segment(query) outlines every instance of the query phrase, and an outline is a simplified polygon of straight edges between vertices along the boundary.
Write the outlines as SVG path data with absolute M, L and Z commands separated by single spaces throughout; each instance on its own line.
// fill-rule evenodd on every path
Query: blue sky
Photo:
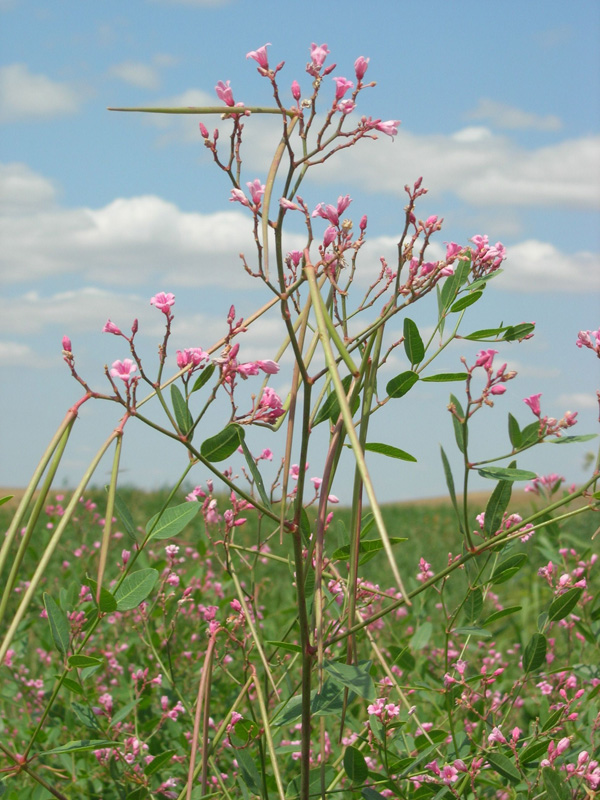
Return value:
M 521 398 L 542 391 L 543 412 L 559 418 L 567 409 L 579 412 L 578 434 L 597 430 L 597 360 L 573 346 L 578 330 L 598 328 L 600 283 L 600 102 L 600 6 L 593 0 L 492 3 L 433 0 L 424 5 L 401 1 L 333 4 L 311 2 L 140 0 L 95 3 L 0 0 L 0 161 L 3 303 L 0 319 L 1 485 L 24 485 L 64 412 L 80 395 L 60 356 L 61 336 L 71 336 L 79 368 L 95 388 L 103 387 L 103 365 L 128 355 L 121 340 L 100 333 L 108 316 L 125 329 L 136 316 L 140 321 L 139 343 L 147 362 L 155 356 L 162 320 L 148 299 L 158 291 L 173 291 L 177 297 L 173 347 L 207 346 L 221 336 L 229 303 L 248 316 L 265 296 L 238 268 L 241 248 L 251 255 L 250 220 L 228 202 L 229 190 L 203 146 L 196 117 L 164 118 L 108 113 L 107 106 L 215 104 L 215 82 L 230 79 L 236 98 L 249 105 L 268 102 L 268 86 L 245 54 L 270 41 L 270 62 L 287 61 L 279 80 L 284 93 L 295 79 L 308 88 L 305 70 L 311 42 L 328 43 L 337 74 L 352 78 L 356 56 L 370 57 L 368 76 L 378 86 L 361 94 L 360 113 L 403 122 L 397 138 L 366 142 L 314 173 L 302 193 L 312 206 L 350 192 L 354 218 L 369 214 L 370 258 L 394 251 L 404 206 L 403 186 L 422 175 L 430 191 L 419 209 L 422 219 L 433 213 L 446 219 L 436 247 L 483 232 L 509 248 L 505 270 L 474 309 L 468 329 L 504 322 L 537 321 L 537 335 L 528 343 L 499 346 L 499 358 L 520 373 L 493 408 L 481 412 L 480 431 L 489 446 L 479 456 L 503 453 L 508 410 L 524 424 L 533 419 Z M 431 385 L 396 405 L 374 434 L 416 455 L 417 465 L 391 463 L 376 455 L 370 464 L 384 500 L 442 494 L 444 488 L 438 444 L 453 450 L 447 388 Z M 133 429 L 123 457 L 124 480 L 152 488 L 174 480 L 185 465 L 185 453 Z M 116 421 L 113 406 L 82 412 L 59 481 L 72 484 Z M 570 482 L 582 480 L 585 446 L 542 447 L 521 462 L 538 472 L 560 471 Z M 269 138 L 263 118 L 247 120 L 247 180 L 266 176 Z M 274 328 L 266 324 L 244 339 L 244 359 L 272 357 Z M 459 355 L 472 356 L 478 347 L 450 347 L 439 367 L 460 370 Z M 433 322 L 432 305 L 410 313 L 424 329 Z M 282 441 L 262 434 L 253 444 L 282 452 Z M 320 475 L 322 453 L 312 456 L 309 474 Z M 271 385 L 283 391 L 289 378 L 284 368 Z M 348 498 L 347 473 L 343 473 L 335 493 Z M 200 469 L 193 476 L 198 484 L 207 477 Z

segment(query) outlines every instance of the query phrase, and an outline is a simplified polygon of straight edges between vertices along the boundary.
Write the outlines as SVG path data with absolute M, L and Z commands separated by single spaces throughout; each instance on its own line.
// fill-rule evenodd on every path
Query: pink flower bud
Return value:
M 363 215 L 360 221 L 359 226 L 360 229 L 363 233 L 366 229 L 367 225 L 367 215 Z
M 72 351 L 72 346 L 71 341 L 69 337 L 65 335 L 62 339 L 62 349 L 67 352 L 71 353 Z
M 506 387 L 502 385 L 498 384 L 499 385 L 495 385 L 490 389 L 490 393 L 493 395 L 501 395 L 505 393 L 506 389 Z
M 266 49 L 271 43 L 267 43 L 261 47 L 256 51 L 251 51 L 246 55 L 246 59 L 251 58 L 257 62 L 262 69 L 268 70 L 268 59 Z
M 540 392 L 539 394 L 533 395 L 523 400 L 530 408 L 534 414 L 539 417 L 541 412 L 539 399 L 542 395 Z
M 113 323 L 108 319 L 104 327 L 102 332 L 110 333 L 116 335 L 122 335 L 120 329 Z
M 297 81 L 295 80 L 294 80 L 291 86 L 291 90 L 293 98 L 298 102 L 300 100 L 301 94 L 301 90 L 299 85 Z
M 171 293 L 160 292 L 151 298 L 150 304 L 153 305 L 165 314 L 169 316 L 171 306 L 175 303 L 175 296 Z
M 201 122 L 199 124 L 200 133 L 204 139 L 209 139 L 209 134 L 208 130 L 205 125 Z
M 354 67 L 357 80 L 360 82 L 364 76 L 367 70 L 369 61 L 371 59 L 360 56 L 355 60 Z

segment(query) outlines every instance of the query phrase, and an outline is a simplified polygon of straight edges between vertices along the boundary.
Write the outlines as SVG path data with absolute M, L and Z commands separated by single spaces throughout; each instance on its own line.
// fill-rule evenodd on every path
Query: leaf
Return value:
M 86 706 L 76 702 L 72 702 L 71 707 L 75 715 L 84 726 L 94 730 L 100 730 L 100 726 L 95 714 L 89 706 Z
M 557 621 L 565 618 L 576 606 L 584 590 L 576 587 L 569 590 L 563 594 L 555 598 L 551 604 L 548 613 L 548 619 L 551 621 Z
M 460 635 L 465 635 L 486 638 L 492 638 L 492 633 L 480 627 L 475 627 L 463 626 L 453 630 L 453 634 Z
M 514 449 L 519 449 L 521 445 L 521 434 L 520 430 L 519 425 L 515 417 L 510 413 L 508 415 L 508 425 L 509 437 L 512 445 Z
M 48 593 L 43 593 L 43 599 L 53 640 L 56 647 L 64 657 L 68 651 L 70 639 L 70 627 L 68 619 L 65 613 L 56 603 Z
M 554 728 L 560 723 L 564 713 L 564 708 L 560 708 L 555 711 L 547 718 L 542 727 L 541 730 L 542 733 L 550 731 Z
M 1 498 L 0 499 L 0 506 L 8 502 L 12 499 L 13 499 L 14 495 L 9 495 Z
M 440 373 L 421 378 L 421 382 L 456 382 L 465 381 L 468 377 L 467 373 L 460 372 L 458 373 Z
M 486 506 L 484 518 L 484 534 L 487 538 L 493 536 L 500 527 L 506 510 L 510 502 L 512 490 L 512 481 L 500 480 L 496 486 Z
M 522 339 L 535 331 L 535 323 L 522 323 L 517 325 L 507 327 L 502 338 L 505 341 L 513 341 Z
M 200 450 L 201 456 L 211 462 L 219 462 L 228 458 L 236 451 L 240 444 L 240 426 L 235 423 L 231 423 L 216 435 L 207 439 L 201 444 Z
M 363 556 L 359 561 L 360 565 L 364 564 L 378 553 L 384 546 L 382 540 L 362 540 L 359 544 L 359 553 Z M 349 544 L 336 549 L 332 555 L 332 559 L 337 560 L 348 560 L 351 550 L 351 545 Z M 390 537 L 389 541 L 392 546 L 401 542 L 407 541 L 407 538 L 394 537 Z
M 510 556 L 498 564 L 493 571 L 490 580 L 491 584 L 497 585 L 505 582 L 514 576 L 522 567 L 528 561 L 527 554 L 521 553 Z
M 500 753 L 492 753 L 486 752 L 485 757 L 492 768 L 500 775 L 508 780 L 512 783 L 519 783 L 521 780 L 521 774 L 511 760 Z
M 94 666 L 99 666 L 103 664 L 103 659 L 79 654 L 69 656 L 68 661 L 68 666 L 72 668 L 82 668 Z
M 240 719 L 234 724 L 232 729 L 229 733 L 229 738 L 234 747 L 239 748 L 245 748 L 256 738 L 260 735 L 260 730 L 257 724 L 253 721 L 249 719 Z
M 171 396 L 175 417 L 179 430 L 185 437 L 193 426 L 193 419 L 186 402 L 180 390 L 174 382 L 171 386 Z
M 516 481 L 526 481 L 533 480 L 537 477 L 536 473 L 526 470 L 515 468 L 488 467 L 479 469 L 478 470 L 479 476 L 495 480 Z
M 159 576 L 158 570 L 147 568 L 132 573 L 126 577 L 115 593 L 115 597 L 117 601 L 117 607 L 119 611 L 125 611 L 133 609 L 139 606 L 151 592 Z
M 353 784 L 358 785 L 363 784 L 368 777 L 369 771 L 366 761 L 360 750 L 349 745 L 344 752 L 343 763 L 344 771 Z
M 544 787 L 546 791 L 547 800 L 569 800 L 571 793 L 565 782 L 564 774 L 556 772 L 552 767 L 547 766 L 542 768 L 542 776 Z
M 101 587 L 100 596 L 98 607 L 98 610 L 103 613 L 111 613 L 117 609 L 117 602 L 111 592 L 104 587 Z M 93 602 L 96 603 L 97 589 L 97 582 L 88 576 L 87 575 L 86 580 L 89 585 L 91 591 Z
M 406 394 L 419 380 L 418 374 L 412 371 L 406 371 L 396 376 L 389 381 L 386 386 L 386 391 L 390 398 L 398 398 Z
M 364 450 L 377 453 L 401 460 L 414 462 L 418 461 L 415 457 L 399 448 L 387 444 L 374 442 L 364 444 Z
M 417 327 L 413 320 L 405 317 L 403 326 L 404 340 L 404 349 L 411 366 L 413 366 L 421 362 L 425 353 L 425 347 Z
M 331 679 L 327 679 L 324 683 L 321 692 L 312 695 L 311 712 L 315 716 L 339 715 L 344 707 L 344 689 L 335 681 Z M 349 693 L 349 701 L 355 697 L 355 693 Z
M 547 739 L 539 739 L 534 741 L 533 741 L 524 748 L 519 751 L 519 760 L 521 764 L 524 764 L 534 762 L 547 755 L 549 740 Z
M 325 661 L 323 666 L 325 670 L 335 682 L 342 685 L 358 695 L 368 700 L 373 701 L 376 697 L 375 687 L 370 672 L 372 661 L 361 662 L 357 665 L 351 665 L 345 664 L 335 661 Z
M 411 637 L 410 644 L 411 649 L 416 650 L 420 650 L 427 646 L 432 634 L 433 627 L 431 622 L 426 621 L 419 627 Z
M 546 660 L 546 651 L 547 645 L 545 635 L 536 632 L 531 638 L 524 651 L 523 658 L 523 668 L 526 673 L 534 671 L 544 664 Z
M 546 439 L 544 443 L 561 444 L 566 444 L 576 442 L 588 441 L 597 438 L 598 434 L 584 434 L 580 435 L 575 435 L 556 438 L 550 439 Z
M 174 750 L 167 750 L 155 756 L 152 761 L 145 766 L 144 773 L 147 776 L 153 774 L 170 763 L 172 759 L 172 756 L 177 752 Z
M 93 740 L 87 739 L 81 740 L 74 740 L 56 748 L 46 751 L 42 755 L 48 755 L 69 753 L 82 752 L 103 748 L 115 748 L 121 746 L 121 742 L 104 739 L 97 739 Z
M 465 424 L 460 421 L 454 413 L 452 413 L 452 419 L 455 435 L 455 439 L 460 452 L 464 454 L 468 443 L 468 430 Z M 450 404 L 455 408 L 456 412 L 461 419 L 464 419 L 464 412 L 460 403 L 452 393 L 450 396 Z
M 116 511 L 121 520 L 126 532 L 133 542 L 137 542 L 136 528 L 135 527 L 132 516 L 125 502 L 119 493 L 116 491 L 115 496 L 114 503 Z
M 269 640 L 264 643 L 286 651 L 302 653 L 302 647 L 299 645 L 285 642 L 281 641 L 273 641 Z
M 365 787 L 361 789 L 361 794 L 364 800 L 385 800 L 384 796 L 376 790 L 371 787 Z
M 62 682 L 62 686 L 71 692 L 81 696 L 85 696 L 85 693 L 81 686 L 75 681 L 71 679 L 67 678 L 63 678 Z
M 457 502 L 454 481 L 450 466 L 444 449 L 440 446 L 442 462 L 447 486 L 452 504 L 461 530 L 462 532 L 462 524 Z
M 415 735 L 414 743 L 414 747 L 419 752 L 433 744 L 438 744 L 445 741 L 448 736 L 448 731 L 441 729 L 433 729 L 424 734 Z
M 150 539 L 167 539 L 180 533 L 186 527 L 199 511 L 201 507 L 200 502 L 187 502 L 166 509 L 151 517 L 146 526 L 146 533 L 149 534 Z
M 255 794 L 262 795 L 262 781 L 257 768 L 248 750 L 244 749 L 239 749 L 235 751 L 235 757 L 239 764 L 241 778 L 249 789 Z
M 255 461 L 245 441 L 245 438 L 242 430 L 240 433 L 240 443 L 249 469 L 252 475 L 256 487 L 263 503 L 268 508 L 272 507 L 270 501 L 265 489 L 263 479 Z
M 521 432 L 521 448 L 537 443 L 540 438 L 539 436 L 540 430 L 540 424 L 537 420 L 524 427 Z
M 463 338 L 468 340 L 475 341 L 487 340 L 491 339 L 495 339 L 502 333 L 506 330 L 506 326 L 500 326 L 500 327 L 488 329 L 483 329 L 475 331 L 470 334 L 464 336 Z
M 209 381 L 213 374 L 215 370 L 215 364 L 211 363 L 204 367 L 195 382 L 192 388 L 190 393 L 194 393 L 200 389 Z
M 478 301 L 484 292 L 480 290 L 481 291 L 473 291 L 465 295 L 457 300 L 450 308 L 450 312 L 458 312 L 463 310 Z
M 521 610 L 523 606 L 511 606 L 500 610 L 493 613 L 483 621 L 482 620 L 481 625 L 485 626 L 489 625 L 498 620 L 502 618 L 513 614 Z
M 338 398 L 335 391 L 331 391 L 322 405 L 317 414 L 313 423 L 313 427 L 326 420 L 330 420 L 335 425 L 340 414 L 340 407 Z M 347 375 L 342 380 L 342 385 L 346 394 L 348 394 L 352 380 L 352 375 Z M 360 402 L 360 397 L 356 395 L 351 405 L 351 409 L 353 416 L 356 411 Z
M 465 602 L 463 606 L 463 610 L 468 621 L 473 622 L 478 618 L 483 607 L 483 593 L 479 587 L 475 587 L 468 592 Z

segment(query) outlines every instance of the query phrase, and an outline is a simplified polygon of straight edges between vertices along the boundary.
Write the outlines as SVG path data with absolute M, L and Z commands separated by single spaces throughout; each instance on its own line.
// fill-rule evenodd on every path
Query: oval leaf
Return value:
M 571 793 L 565 782 L 564 774 L 556 771 L 551 767 L 546 766 L 542 770 L 542 776 L 547 800 L 570 800 Z
M 418 461 L 415 457 L 399 448 L 383 443 L 372 442 L 364 444 L 364 450 L 377 453 L 401 460 L 414 462 Z
M 117 603 L 113 595 L 108 589 L 101 587 L 98 608 L 101 613 L 111 613 L 117 609 Z M 97 582 L 88 576 L 86 580 L 90 587 L 92 596 L 94 603 L 96 602 L 97 590 Z
M 69 657 L 68 662 L 68 666 L 74 668 L 82 668 L 102 665 L 103 660 L 98 658 L 84 655 L 75 654 Z
M 70 638 L 70 627 L 68 619 L 65 613 L 57 604 L 49 594 L 43 592 L 43 600 L 53 640 L 56 647 L 64 657 L 68 651 Z
M 491 575 L 490 582 L 495 585 L 503 583 L 507 581 L 517 573 L 527 561 L 527 555 L 523 553 L 510 556 L 498 564 Z
M 573 609 L 577 604 L 584 590 L 576 587 L 569 590 L 556 598 L 551 604 L 548 613 L 548 619 L 551 621 L 557 621 L 565 618 Z
M 121 585 L 114 594 L 117 601 L 117 607 L 119 611 L 124 611 L 133 609 L 140 605 L 151 592 L 159 576 L 158 570 L 147 568 L 132 573 L 126 577 Z
M 472 292 L 458 299 L 450 308 L 450 312 L 458 312 L 463 310 L 478 301 L 483 293 L 481 290 Z
M 413 320 L 405 318 L 403 327 L 404 339 L 404 350 L 411 365 L 415 365 L 421 362 L 425 353 L 425 348 L 417 327 Z
M 189 523 L 194 518 L 201 508 L 201 504 L 197 502 L 187 502 L 167 509 L 152 517 L 146 525 L 146 532 L 150 535 L 150 539 L 165 539 L 179 534 Z
M 171 386 L 171 397 L 176 421 L 180 432 L 185 435 L 189 432 L 193 425 L 193 419 L 186 402 L 179 388 L 173 383 Z
M 324 661 L 324 668 L 325 670 L 335 682 L 342 685 L 358 695 L 372 702 L 376 697 L 375 687 L 370 673 L 371 661 L 362 662 L 357 665 L 350 665 L 334 661 Z
M 240 444 L 240 435 L 241 429 L 239 425 L 232 423 L 214 436 L 207 439 L 201 444 L 200 451 L 201 455 L 209 461 L 214 462 L 219 462 L 228 458 L 236 451 Z
M 506 510 L 510 501 L 512 489 L 512 481 L 500 480 L 495 488 L 487 504 L 484 517 L 484 534 L 488 537 L 493 536 L 500 527 Z
M 369 770 L 364 757 L 358 749 L 349 745 L 345 751 L 343 759 L 343 764 L 346 774 L 354 785 L 359 785 L 364 783 L 368 776 Z
M 406 394 L 419 379 L 419 376 L 414 371 L 405 371 L 390 380 L 386 387 L 386 391 L 391 398 L 398 398 Z
M 525 649 L 523 656 L 523 668 L 526 673 L 534 671 L 544 664 L 546 660 L 546 651 L 547 645 L 545 635 L 537 633 L 532 636 Z
M 486 759 L 494 770 L 512 783 L 519 783 L 521 780 L 521 774 L 511 760 L 500 753 L 488 753 L 486 755 Z
M 199 376 L 196 380 L 191 390 L 191 394 L 195 392 L 202 388 L 210 379 L 215 370 L 215 364 L 211 363 L 204 368 Z
M 454 382 L 465 381 L 468 377 L 467 373 L 460 372 L 458 373 L 442 373 L 431 375 L 420 379 L 424 382 Z
M 514 468 L 486 467 L 478 470 L 479 475 L 483 477 L 495 480 L 516 481 L 526 481 L 533 480 L 537 477 L 536 473 L 526 470 Z

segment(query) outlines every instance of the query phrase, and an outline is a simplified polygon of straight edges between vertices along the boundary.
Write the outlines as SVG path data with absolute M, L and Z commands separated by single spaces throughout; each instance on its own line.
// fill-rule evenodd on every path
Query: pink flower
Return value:
M 229 198 L 230 202 L 239 202 L 246 207 L 250 207 L 250 203 L 241 189 L 235 188 L 231 190 L 231 197 Z
M 326 248 L 336 239 L 337 235 L 337 230 L 334 226 L 329 226 L 325 231 L 323 239 L 323 247 Z
M 369 61 L 371 59 L 360 56 L 355 60 L 354 67 L 357 80 L 360 82 L 364 76 L 367 70 Z
M 347 99 L 342 101 L 337 105 L 337 109 L 341 114 L 346 115 L 352 112 L 356 106 L 356 105 L 351 99 Z
M 340 101 L 344 96 L 349 89 L 353 88 L 354 85 L 352 81 L 350 81 L 345 78 L 340 76 L 333 77 L 333 79 L 336 84 L 335 100 Z
M 269 423 L 273 423 L 281 416 L 285 413 L 282 407 L 282 401 L 274 390 L 268 386 L 264 389 L 254 416 L 254 421 L 263 421 Z
M 444 765 L 441 776 L 444 784 L 448 785 L 457 781 L 458 779 L 458 773 L 457 769 L 453 766 L 449 765 Z
M 319 46 L 312 42 L 311 47 L 311 58 L 313 67 L 319 69 L 323 64 L 327 56 L 330 52 L 326 43 Z
M 175 296 L 171 293 L 160 292 L 151 298 L 150 304 L 154 306 L 168 316 L 170 313 L 170 309 L 175 301 Z
M 488 744 L 497 743 L 502 743 L 502 744 L 506 743 L 506 739 L 498 727 L 494 727 L 491 733 L 488 737 Z
M 498 384 L 495 385 L 490 388 L 490 393 L 493 395 L 501 395 L 505 393 L 506 389 L 506 387 L 502 385 Z
M 291 88 L 292 95 L 294 99 L 298 102 L 301 96 L 301 90 L 299 85 L 297 81 L 295 79 L 292 83 Z
M 374 127 L 379 131 L 384 133 L 392 137 L 398 134 L 398 127 L 402 122 L 398 120 L 390 120 L 385 122 L 380 121 L 376 123 Z
M 260 205 L 261 199 L 264 194 L 265 189 L 265 185 L 260 183 L 260 179 L 255 179 L 255 180 L 246 184 L 250 192 L 254 205 L 258 207 Z
M 208 139 L 209 138 L 209 134 L 208 130 L 205 125 L 201 122 L 199 124 L 199 129 L 201 134 L 204 139 Z
M 117 326 L 113 324 L 109 318 L 104 326 L 102 332 L 106 332 L 111 333 L 115 335 L 121 335 L 121 331 Z
M 299 208 L 296 204 L 284 197 L 281 197 L 279 203 L 282 208 L 284 208 L 290 210 L 299 210 Z
M 131 359 L 125 359 L 122 361 L 117 360 L 113 363 L 110 371 L 110 375 L 115 378 L 119 378 L 127 384 L 132 380 L 133 374 L 137 369 L 137 367 Z
M 594 331 L 586 330 L 579 331 L 576 345 L 580 348 L 585 347 L 594 350 L 600 357 L 600 329 Z
M 483 367 L 487 370 L 491 369 L 493 361 L 494 356 L 498 351 L 491 349 L 487 350 L 483 350 L 478 352 L 475 364 L 476 367 Z
M 191 364 L 195 367 L 199 366 L 204 361 L 209 361 L 209 354 L 200 348 L 187 348 L 182 351 L 178 350 L 176 352 L 176 359 L 178 367 L 181 369 Z
M 279 372 L 279 365 L 272 360 L 268 359 L 266 360 L 260 360 L 255 362 L 260 369 L 267 374 L 275 374 Z
M 62 339 L 62 348 L 64 352 L 71 353 L 72 351 L 72 345 L 71 341 L 69 337 L 65 335 Z
M 528 397 L 523 400 L 530 408 L 534 414 L 539 417 L 541 412 L 540 407 L 540 403 L 539 399 L 542 395 L 542 392 Z
M 229 80 L 224 83 L 223 81 L 219 81 L 215 87 L 216 94 L 220 100 L 230 107 L 234 106 L 234 102 L 232 90 L 230 87 L 230 82 Z
M 268 70 L 268 59 L 266 49 L 271 43 L 267 43 L 261 47 L 256 51 L 251 51 L 247 53 L 246 58 L 251 58 L 257 62 L 262 69 Z

